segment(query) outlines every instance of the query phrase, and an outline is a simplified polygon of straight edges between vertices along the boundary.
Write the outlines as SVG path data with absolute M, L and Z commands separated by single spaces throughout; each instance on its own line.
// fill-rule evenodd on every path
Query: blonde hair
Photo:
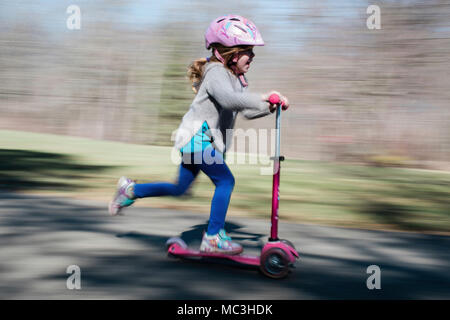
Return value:
M 204 67 L 206 63 L 211 62 L 220 62 L 213 53 L 210 58 L 201 58 L 194 61 L 189 65 L 187 73 L 190 80 L 192 84 L 192 88 L 195 93 L 197 93 L 202 81 L 203 77 Z M 217 50 L 224 60 L 224 64 L 226 68 L 233 72 L 231 66 L 233 62 L 232 60 L 235 54 L 242 52 L 247 51 L 254 46 L 242 46 L 226 47 L 216 43 L 211 45 L 212 50 L 217 49 Z

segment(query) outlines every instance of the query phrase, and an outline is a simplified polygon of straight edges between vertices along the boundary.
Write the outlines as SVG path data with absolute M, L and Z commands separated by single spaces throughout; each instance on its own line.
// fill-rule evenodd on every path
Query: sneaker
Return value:
M 233 242 L 230 237 L 226 235 L 225 230 L 221 229 L 218 234 L 214 235 L 209 235 L 205 232 L 203 236 L 202 242 L 200 247 L 200 251 L 204 252 L 217 253 L 231 254 L 232 255 L 241 253 L 243 250 L 242 246 L 237 243 Z
M 222 228 L 221 230 L 220 228 L 218 235 L 219 233 L 219 237 L 223 240 L 227 240 L 231 241 L 232 240 L 231 237 L 229 237 L 226 233 L 226 231 Z
M 126 177 L 121 177 L 118 182 L 117 187 L 116 193 L 113 199 L 109 205 L 109 212 L 112 216 L 119 215 L 123 207 L 127 207 L 134 203 L 134 199 L 135 199 L 133 190 L 136 183 L 132 180 Z

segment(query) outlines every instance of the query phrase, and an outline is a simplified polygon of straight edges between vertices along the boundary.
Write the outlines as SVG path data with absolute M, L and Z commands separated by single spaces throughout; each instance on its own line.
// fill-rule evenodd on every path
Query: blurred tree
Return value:
M 154 143 L 158 145 L 172 145 L 171 136 L 172 132 L 177 129 L 183 116 L 189 108 L 194 96 L 190 83 L 187 77 L 187 72 L 188 62 L 186 62 L 186 52 L 188 52 L 189 42 L 174 38 L 172 38 L 167 46 L 170 47 L 162 76 L 160 100 L 158 108 L 158 138 Z

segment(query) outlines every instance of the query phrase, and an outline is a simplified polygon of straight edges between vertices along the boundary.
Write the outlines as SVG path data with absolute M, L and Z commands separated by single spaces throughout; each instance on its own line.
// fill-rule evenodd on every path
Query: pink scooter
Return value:
M 269 277 L 277 279 L 286 277 L 299 255 L 292 243 L 287 240 L 280 240 L 278 237 L 278 219 L 279 197 L 280 171 L 280 162 L 284 160 L 284 156 L 280 156 L 280 123 L 282 103 L 278 94 L 272 94 L 269 98 L 270 103 L 278 105 L 276 113 L 276 153 L 272 160 L 274 160 L 274 169 L 272 199 L 271 234 L 269 241 L 264 245 L 260 256 L 247 255 L 243 254 L 233 255 L 218 253 L 212 253 L 202 252 L 188 248 L 185 242 L 180 238 L 170 238 L 166 243 L 169 256 L 173 257 L 190 258 L 215 258 L 231 260 L 241 264 L 253 266 L 258 266 L 263 274 Z

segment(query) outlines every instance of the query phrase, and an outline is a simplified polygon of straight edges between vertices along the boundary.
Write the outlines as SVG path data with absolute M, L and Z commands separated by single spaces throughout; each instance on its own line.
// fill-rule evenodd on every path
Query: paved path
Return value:
M 0 198 L 0 299 L 233 299 L 450 299 L 450 237 L 403 233 L 357 230 L 280 222 L 280 234 L 294 243 L 302 257 L 293 273 L 287 279 L 275 280 L 265 278 L 253 269 L 238 268 L 227 265 L 168 259 L 165 250 L 165 240 L 184 231 L 183 237 L 197 247 L 208 216 L 192 213 L 159 209 L 129 208 L 124 217 L 109 217 L 106 211 L 106 203 L 90 202 L 59 198 L 4 194 Z M 269 221 L 231 217 L 227 227 L 234 238 L 244 244 L 247 252 L 257 252 L 267 237 Z M 68 290 L 66 286 L 66 267 L 77 264 L 81 269 L 81 290 Z M 381 290 L 368 290 L 365 283 L 369 276 L 366 272 L 368 265 L 378 265 L 381 269 Z

